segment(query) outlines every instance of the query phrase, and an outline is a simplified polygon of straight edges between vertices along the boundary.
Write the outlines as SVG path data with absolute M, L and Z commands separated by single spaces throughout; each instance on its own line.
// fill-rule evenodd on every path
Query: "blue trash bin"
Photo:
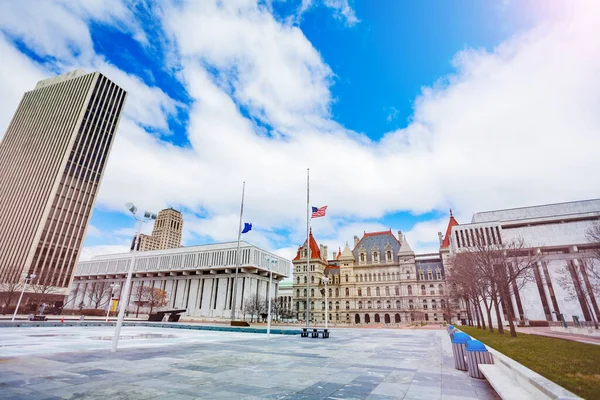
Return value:
M 479 364 L 493 364 L 493 357 L 488 351 L 483 343 L 477 340 L 469 340 L 466 345 L 466 354 L 468 371 L 468 375 L 475 378 L 484 379 L 485 377 L 481 372 L 478 367 Z
M 455 363 L 455 368 L 460 370 L 467 371 L 468 368 L 466 363 L 465 356 L 465 348 L 468 341 L 471 340 L 469 336 L 462 332 L 455 332 L 452 339 L 452 344 L 453 352 Z

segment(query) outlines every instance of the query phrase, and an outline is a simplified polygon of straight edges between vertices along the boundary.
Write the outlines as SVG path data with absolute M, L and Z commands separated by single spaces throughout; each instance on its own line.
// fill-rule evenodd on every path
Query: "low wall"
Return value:
M 122 326 L 156 327 L 161 328 L 194 330 L 215 331 L 254 333 L 267 333 L 267 328 L 238 327 L 224 326 L 197 325 L 193 324 L 163 323 L 148 323 L 124 322 Z M 86 321 L 80 322 L 63 322 L 49 321 L 45 322 L 21 321 L 7 322 L 0 323 L 0 328 L 23 327 L 29 327 L 33 328 L 38 327 L 79 327 L 88 326 L 92 327 L 113 326 L 116 323 L 108 322 L 90 322 Z M 297 329 L 271 329 L 270 333 L 274 335 L 282 334 L 283 335 L 299 335 L 301 331 Z

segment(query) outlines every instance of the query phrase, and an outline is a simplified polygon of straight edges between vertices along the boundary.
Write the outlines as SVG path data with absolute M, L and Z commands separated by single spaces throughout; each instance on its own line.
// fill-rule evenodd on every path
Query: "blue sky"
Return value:
M 184 242 L 188 245 L 235 239 L 242 181 L 247 181 L 246 217 L 255 227 L 246 239 L 290 257 L 305 235 L 306 168 L 311 167 L 311 195 L 315 206 L 329 205 L 328 217 L 313 222 L 316 238 L 333 249 L 367 230 L 402 230 L 417 251 L 436 251 L 438 231 L 445 230 L 449 207 L 464 222 L 476 211 L 596 197 L 599 187 L 585 178 L 596 157 L 589 149 L 598 144 L 596 106 L 598 46 L 592 38 L 597 31 L 593 18 L 599 9 L 590 1 L 571 7 L 559 1 L 429 1 L 425 2 L 320 0 L 204 2 L 171 1 L 158 3 L 53 1 L 23 4 L 11 1 L 0 5 L 0 48 L 7 59 L 0 71 L 0 89 L 5 110 L 0 112 L 0 122 L 5 128 L 23 92 L 32 88 L 37 80 L 76 68 L 102 71 L 130 93 L 84 247 L 83 257 L 125 250 L 135 225 L 121 204 L 133 200 L 139 207 L 156 211 L 170 205 L 184 212 Z M 573 143 L 563 144 L 566 131 L 572 134 Z M 556 179 L 569 180 L 556 191 Z M 547 161 L 560 158 L 561 166 Z

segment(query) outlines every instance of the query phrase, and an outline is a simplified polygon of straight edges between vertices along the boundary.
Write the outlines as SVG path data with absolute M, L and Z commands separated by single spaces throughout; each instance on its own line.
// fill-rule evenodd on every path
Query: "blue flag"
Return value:
M 250 223 L 244 223 L 244 227 L 241 233 L 245 233 L 249 232 L 252 228 L 252 224 Z

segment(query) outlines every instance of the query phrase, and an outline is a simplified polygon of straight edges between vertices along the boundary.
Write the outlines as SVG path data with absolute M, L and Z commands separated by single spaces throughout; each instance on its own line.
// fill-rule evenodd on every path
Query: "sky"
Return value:
M 600 5 L 595 1 L 489 0 L 424 1 L 366 0 L 209 0 L 197 1 L 7 0 L 0 3 L 0 132 L 2 136 L 24 92 L 33 89 L 37 81 L 78 68 L 102 72 L 129 93 L 82 251 L 82 260 L 101 254 L 127 251 L 136 225 L 124 206 L 128 201 L 153 212 L 172 206 L 184 215 L 183 245 L 237 240 L 242 184 L 245 180 L 244 220 L 254 227 L 243 239 L 291 259 L 306 237 L 306 200 L 307 171 L 310 167 L 310 205 L 328 207 L 327 216 L 311 221 L 316 240 L 332 251 L 366 232 L 385 230 L 402 231 L 416 252 L 433 252 L 439 248 L 437 231 L 445 231 L 451 208 L 459 223 L 468 223 L 475 212 L 599 197 L 600 97 Z M 152 224 L 144 224 L 143 232 L 151 233 Z

